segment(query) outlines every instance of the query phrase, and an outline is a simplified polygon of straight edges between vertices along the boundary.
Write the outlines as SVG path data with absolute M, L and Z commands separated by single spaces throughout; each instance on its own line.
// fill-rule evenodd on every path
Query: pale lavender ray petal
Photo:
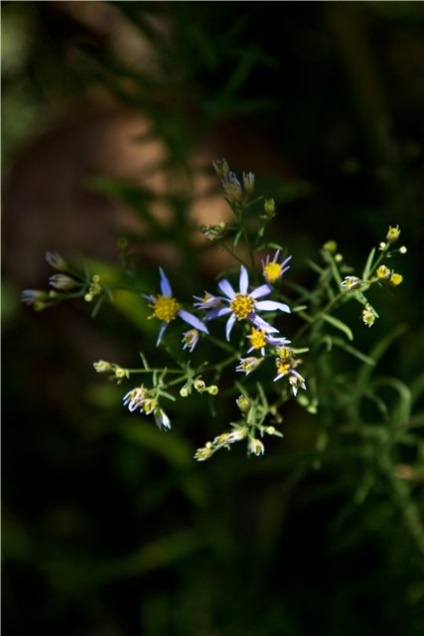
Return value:
M 247 292 L 249 284 L 249 277 L 248 272 L 245 266 L 242 265 L 240 269 L 239 287 L 240 293 L 240 294 L 244 295 L 248 293 Z
M 275 254 L 273 260 L 273 262 L 277 262 L 280 252 L 280 249 L 278 249 Z
M 230 339 L 230 334 L 236 320 L 236 318 L 233 313 L 228 320 L 227 322 L 226 329 L 226 338 L 228 342 Z
M 145 294 L 142 294 L 142 296 L 151 302 L 155 302 L 155 298 L 153 296 Z
M 197 317 L 190 313 L 182 309 L 177 312 L 180 318 L 181 318 L 187 323 L 200 331 L 202 331 L 205 333 L 209 333 L 208 329 Z
M 272 326 L 255 313 L 252 313 L 249 317 L 250 322 L 255 325 L 258 329 L 264 330 L 268 333 L 278 333 L 278 329 Z
M 256 303 L 256 308 L 260 310 L 269 311 L 278 310 L 286 312 L 291 314 L 291 311 L 288 305 L 274 301 L 269 300 L 267 301 L 260 301 Z
M 272 290 L 272 286 L 267 284 L 266 284 L 260 286 L 255 289 L 249 294 L 251 298 L 255 298 L 254 299 L 262 297 L 268 295 Z
M 164 322 L 162 322 L 159 332 L 157 341 L 156 346 L 159 346 L 161 342 L 165 331 L 167 327 L 168 323 Z
M 226 314 L 231 313 L 231 310 L 232 311 L 230 307 L 220 307 L 222 308 L 218 308 L 214 309 L 207 313 L 204 319 L 208 321 L 219 317 Z
M 160 287 L 163 295 L 167 297 L 172 297 L 172 289 L 168 279 L 164 272 L 162 268 L 160 266 Z
M 224 279 L 220 281 L 219 280 L 218 286 L 221 291 L 229 298 L 231 299 L 235 298 L 236 293 L 235 292 L 232 286 L 229 282 L 228 280 Z

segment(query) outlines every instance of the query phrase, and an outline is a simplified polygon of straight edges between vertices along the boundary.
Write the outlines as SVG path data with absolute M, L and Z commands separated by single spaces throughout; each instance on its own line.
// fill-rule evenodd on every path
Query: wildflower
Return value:
M 384 251 L 386 249 L 387 245 L 385 242 L 380 242 L 379 245 L 379 251 Z
M 243 199 L 242 187 L 239 180 L 234 172 L 228 172 L 223 178 L 221 182 L 222 187 L 224 190 L 229 201 L 229 202 L 237 204 L 241 203 Z
M 241 395 L 236 399 L 236 403 L 242 413 L 247 413 L 250 409 L 251 405 L 249 400 L 245 395 Z
M 168 324 L 178 316 L 191 326 L 198 330 L 208 333 L 208 329 L 197 317 L 183 309 L 176 299 L 172 297 L 172 288 L 162 268 L 160 268 L 160 287 L 162 294 L 155 297 L 150 295 L 144 297 L 152 303 L 149 307 L 153 308 L 153 313 L 149 318 L 156 318 L 162 321 L 156 345 L 160 344 Z
M 215 451 L 223 447 L 227 447 L 231 444 L 240 441 L 246 437 L 248 430 L 246 427 L 240 427 L 229 433 L 223 433 L 215 438 L 212 443 Z
M 402 254 L 406 254 L 407 252 L 407 247 L 405 246 L 401 246 L 398 251 Z
M 207 387 L 206 388 L 205 390 L 211 395 L 217 395 L 219 391 L 219 389 L 217 385 L 211 385 Z
M 199 339 L 199 331 L 196 329 L 192 329 L 188 331 L 183 333 L 183 340 L 182 338 L 183 345 L 183 349 L 189 348 L 190 352 L 192 352 L 195 347 L 196 346 Z
M 81 285 L 70 276 L 60 273 L 52 275 L 49 279 L 49 282 L 51 286 L 58 290 L 63 291 L 67 291 L 79 286 Z
M 196 391 L 200 393 L 204 392 L 206 388 L 206 383 L 200 378 L 202 377 L 198 377 L 194 382 L 194 387 Z
M 403 276 L 401 274 L 393 272 L 390 277 L 389 281 L 393 286 L 397 286 L 401 284 L 403 280 Z
M 140 407 L 140 410 L 145 412 L 146 415 L 148 415 L 155 411 L 158 407 L 158 403 L 156 399 L 147 397 L 144 401 L 142 407 Z
M 336 255 L 335 253 L 334 259 L 336 263 L 341 263 L 343 260 L 343 255 L 341 253 L 337 253 Z
M 219 177 L 224 178 L 229 172 L 230 170 L 227 161 L 223 158 L 211 162 L 215 171 Z
M 229 341 L 230 334 L 236 320 L 242 320 L 247 319 L 260 329 L 266 329 L 267 332 L 277 332 L 278 330 L 267 323 L 257 314 L 257 310 L 271 311 L 278 310 L 290 313 L 289 307 L 285 304 L 275 301 L 257 301 L 257 299 L 267 295 L 272 291 L 271 286 L 266 284 L 259 286 L 248 294 L 249 278 L 247 270 L 243 265 L 240 269 L 239 288 L 239 292 L 236 293 L 228 280 L 224 279 L 219 282 L 218 286 L 226 297 L 221 300 L 227 302 L 229 306 L 212 309 L 204 319 L 209 320 L 228 314 L 230 314 L 226 327 L 226 337 Z
M 130 391 L 124 396 L 123 401 L 124 406 L 128 406 L 129 411 L 132 412 L 139 407 L 142 411 L 144 403 L 148 397 L 148 391 L 143 384 L 140 386 L 135 388 Z
M 248 354 L 249 353 L 254 350 L 260 349 L 261 355 L 265 355 L 265 348 L 266 344 L 281 346 L 290 343 L 290 341 L 283 337 L 278 338 L 274 337 L 270 334 L 264 329 L 259 329 L 252 327 L 251 333 L 246 337 L 250 339 L 251 346 L 248 350 Z
M 28 305 L 33 305 L 35 310 L 40 310 L 46 307 L 45 301 L 48 300 L 48 295 L 46 291 L 40 290 L 29 289 L 27 290 L 23 290 L 21 294 L 21 298 L 22 302 Z
M 252 195 L 254 190 L 255 180 L 255 176 L 252 172 L 248 172 L 248 173 L 243 172 L 243 185 L 245 190 L 248 195 Z
M 208 240 L 213 241 L 218 240 L 223 237 L 227 230 L 228 224 L 224 222 L 220 222 L 219 224 L 203 225 L 199 228 L 201 232 Z
M 296 396 L 299 388 L 306 390 L 306 387 L 305 380 L 302 375 L 299 374 L 296 370 L 292 369 L 291 368 L 290 373 L 289 382 L 292 388 L 293 394 Z
M 92 302 L 94 296 L 101 294 L 102 290 L 102 288 L 100 284 L 100 276 L 96 275 L 92 275 L 92 281 L 89 288 L 87 293 L 85 294 L 84 299 L 87 302 Z
M 279 352 L 279 357 L 277 360 L 277 375 L 274 379 L 275 382 L 285 376 L 289 376 L 289 382 L 292 388 L 295 397 L 299 388 L 306 390 L 305 378 L 296 371 L 294 367 L 298 365 L 300 362 L 293 359 L 292 351 L 286 347 L 282 347 Z
M 272 219 L 275 214 L 276 208 L 274 199 L 270 198 L 272 199 L 265 199 L 264 204 L 264 208 L 265 218 L 269 220 Z
M 355 276 L 347 276 L 343 281 L 341 284 L 342 287 L 348 290 L 353 289 L 359 288 L 361 281 L 362 280 Z
M 369 306 L 367 306 L 362 312 L 362 319 L 365 325 L 369 327 L 371 327 L 374 323 L 377 316 L 376 315 L 375 311 Z
M 242 427 L 236 429 L 230 433 L 228 435 L 228 441 L 230 444 L 235 442 L 240 441 L 246 437 L 248 430 L 246 427 Z
M 115 373 L 115 377 L 116 379 L 120 379 L 124 377 L 129 377 L 129 371 L 119 366 L 115 366 L 114 373 Z
M 200 302 L 194 303 L 194 306 L 203 309 L 210 309 L 218 307 L 221 305 L 221 298 L 212 295 L 206 291 L 203 298 L 195 296 L 193 297 Z
M 154 416 L 155 422 L 159 429 L 161 430 L 166 429 L 170 429 L 171 425 L 170 420 L 166 413 L 160 408 L 157 408 L 154 412 Z
M 281 263 L 277 262 L 279 256 L 280 250 L 277 250 L 274 255 L 272 261 L 268 260 L 270 259 L 269 254 L 267 257 L 265 263 L 262 260 L 263 271 L 263 275 L 267 283 L 274 284 L 289 268 L 289 266 L 285 267 L 286 264 L 290 261 L 292 257 L 290 256 Z
M 259 440 L 254 438 L 249 441 L 248 450 L 250 454 L 254 454 L 257 456 L 264 454 L 265 449 L 263 443 Z
M 99 361 L 93 363 L 93 366 L 97 373 L 104 373 L 112 370 L 112 364 L 109 362 L 103 360 L 99 360 Z
M 45 256 L 46 260 L 50 266 L 59 271 L 64 272 L 68 271 L 68 265 L 61 255 L 57 252 L 48 251 Z
M 395 226 L 397 227 L 391 227 L 390 225 L 388 232 L 386 236 L 386 238 L 389 243 L 393 243 L 397 241 L 399 239 L 400 233 L 399 225 Z
M 381 265 L 377 270 L 376 274 L 379 279 L 386 279 L 390 277 L 390 270 L 387 266 L 383 265 Z
M 323 245 L 323 249 L 331 254 L 334 254 L 337 250 L 337 243 L 333 240 L 329 240 Z
M 247 375 L 256 369 L 259 365 L 261 361 L 259 358 L 253 357 L 246 357 L 248 358 L 244 358 L 240 359 L 240 364 L 236 367 L 236 371 L 244 372 Z
M 206 447 L 198 448 L 195 454 L 194 457 L 197 461 L 204 461 L 210 458 L 213 454 L 215 450 L 211 442 L 207 442 L 205 446 Z
M 186 384 L 181 388 L 179 392 L 181 397 L 189 397 L 187 396 L 191 393 L 191 389 L 190 386 Z

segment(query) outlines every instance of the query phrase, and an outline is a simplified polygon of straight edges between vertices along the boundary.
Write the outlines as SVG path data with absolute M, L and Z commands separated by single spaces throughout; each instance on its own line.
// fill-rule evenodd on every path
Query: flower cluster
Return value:
M 132 412 L 138 409 L 142 414 L 143 412 L 147 415 L 153 413 L 155 422 L 159 429 L 165 429 L 166 430 L 171 428 L 170 419 L 159 405 L 157 398 L 142 384 L 142 385 L 132 389 L 123 397 L 123 404 L 128 407 L 129 411 Z
M 323 342 L 329 352 L 335 344 L 361 359 L 367 358 L 332 332 L 336 329 L 349 340 L 353 339 L 352 329 L 332 313 L 349 300 L 360 302 L 362 322 L 370 328 L 379 316 L 366 294 L 373 285 L 395 288 L 402 283 L 404 277 L 390 266 L 389 260 L 396 254 L 406 254 L 406 246 L 394 247 L 400 236 L 399 226 L 389 227 L 384 241 L 371 251 L 362 274 L 358 277 L 345 263 L 335 241 L 326 241 L 321 252 L 325 265 L 310 264 L 320 278 L 313 292 L 293 284 L 291 288 L 300 290 L 298 303 L 290 301 L 281 293 L 282 280 L 290 266 L 291 256 L 284 256 L 281 245 L 264 240 L 265 227 L 277 212 L 274 199 L 254 198 L 255 174 L 245 171 L 240 179 L 230 169 L 224 158 L 213 163 L 226 199 L 234 215 L 234 225 L 221 223 L 200 228 L 206 240 L 217 242 L 239 262 L 238 270 L 219 277 L 216 292 L 205 291 L 186 302 L 174 295 L 172 286 L 163 268 L 159 267 L 159 288 L 156 294 L 145 288 L 142 295 L 150 312 L 147 320 L 158 321 L 156 347 L 163 346 L 175 362 L 175 366 L 151 367 L 144 353 L 139 353 L 143 363 L 142 369 L 127 369 L 116 363 L 103 360 L 94 363 L 94 369 L 119 384 L 140 374 L 144 381 L 128 391 L 123 398 L 123 404 L 131 412 L 153 417 L 159 430 L 171 429 L 170 419 L 161 406 L 162 401 L 189 397 L 210 406 L 212 412 L 218 412 L 217 394 L 225 396 L 241 392 L 236 401 L 242 419 L 231 423 L 232 430 L 221 433 L 196 451 L 195 458 L 202 462 L 221 449 L 231 449 L 234 443 L 245 440 L 248 455 L 261 456 L 266 448 L 261 440 L 266 435 L 283 436 L 276 428 L 283 420 L 280 410 L 290 397 L 310 413 L 316 413 L 319 402 L 314 366 L 309 357 L 305 360 L 308 388 L 299 368 L 303 361 L 299 354 L 316 351 Z M 39 311 L 66 298 L 79 297 L 94 305 L 93 316 L 105 299 L 113 302 L 115 289 L 107 276 L 75 271 L 58 252 L 48 252 L 45 259 L 57 271 L 49 279 L 51 291 L 25 290 L 21 299 Z M 280 331 L 289 313 L 305 322 L 289 339 Z M 127 263 L 127 241 L 119 244 L 123 263 Z M 239 251 L 239 241 L 245 241 L 244 249 Z M 291 344 L 301 342 L 301 349 Z M 140 297 L 139 287 L 133 291 Z M 175 332 L 181 341 L 175 342 Z
M 403 281 L 403 276 L 388 266 L 383 260 L 392 258 L 396 254 L 404 255 L 408 252 L 406 246 L 402 246 L 397 249 L 393 249 L 392 245 L 398 241 L 400 234 L 399 225 L 395 227 L 389 227 L 386 237 L 386 242 L 380 242 L 378 249 L 380 255 L 376 258 L 376 251 L 374 248 L 370 254 L 365 269 L 361 278 L 354 275 L 347 275 L 340 283 L 341 288 L 346 292 L 352 292 L 357 301 L 361 303 L 363 307 L 361 314 L 362 320 L 366 326 L 371 327 L 379 316 L 377 312 L 366 297 L 364 293 L 374 284 L 387 284 L 392 287 L 398 287 Z

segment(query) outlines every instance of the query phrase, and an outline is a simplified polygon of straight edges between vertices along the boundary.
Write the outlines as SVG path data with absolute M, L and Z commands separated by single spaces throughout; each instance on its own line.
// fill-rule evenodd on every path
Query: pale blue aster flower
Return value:
M 278 330 L 266 322 L 258 315 L 257 311 L 273 311 L 277 310 L 290 313 L 290 308 L 286 304 L 270 300 L 257 300 L 270 294 L 272 290 L 271 286 L 267 284 L 261 285 L 249 293 L 248 291 L 249 283 L 249 276 L 246 267 L 242 265 L 240 269 L 239 288 L 238 292 L 235 291 L 229 281 L 225 279 L 221 280 L 218 284 L 219 289 L 225 296 L 220 299 L 229 305 L 219 308 L 213 309 L 205 316 L 205 320 L 211 320 L 226 315 L 230 314 L 226 327 L 226 337 L 229 341 L 231 331 L 236 321 L 247 319 L 259 329 L 265 329 L 266 333 L 273 332 L 278 332 Z
M 242 358 L 240 360 L 240 364 L 236 367 L 236 371 L 243 372 L 247 375 L 256 369 L 259 365 L 262 359 L 251 356 L 252 357 Z
M 183 344 L 183 350 L 187 348 L 192 352 L 193 350 L 196 346 L 198 342 L 199 338 L 199 333 L 197 329 L 192 329 L 190 330 L 185 332 L 184 331 L 182 340 Z
M 262 356 L 266 355 L 265 354 L 265 347 L 267 344 L 275 346 L 284 346 L 292 342 L 284 337 L 276 337 L 269 333 L 264 329 L 257 329 L 256 327 L 252 327 L 251 333 L 247 337 L 250 341 L 251 347 L 248 349 L 247 354 L 254 350 L 260 350 Z
M 266 262 L 262 261 L 263 271 L 263 275 L 268 284 L 273 284 L 290 268 L 287 264 L 291 259 L 291 256 L 287 257 L 281 264 L 277 262 L 280 254 L 280 250 L 277 250 L 274 255 L 273 259 L 271 261 L 269 254 L 265 261 Z
M 222 299 L 209 293 L 205 291 L 205 295 L 203 297 L 195 296 L 194 297 L 197 302 L 193 303 L 194 306 L 201 309 L 210 309 L 219 307 L 222 303 Z
M 161 342 L 165 331 L 169 323 L 178 316 L 188 324 L 196 329 L 205 333 L 209 333 L 207 327 L 197 317 L 183 309 L 178 301 L 172 295 L 172 289 L 168 279 L 162 268 L 159 268 L 160 272 L 160 288 L 162 293 L 156 296 L 144 295 L 144 297 L 152 303 L 149 307 L 153 308 L 153 314 L 148 318 L 157 318 L 162 321 L 157 341 L 157 347 Z

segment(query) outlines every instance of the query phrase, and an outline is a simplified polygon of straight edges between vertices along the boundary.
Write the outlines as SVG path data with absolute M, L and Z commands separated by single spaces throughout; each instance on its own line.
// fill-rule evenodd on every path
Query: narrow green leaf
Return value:
M 328 314 L 323 314 L 322 319 L 341 331 L 346 335 L 348 339 L 352 341 L 353 339 L 353 334 L 351 330 L 345 323 L 338 319 Z
M 373 248 L 370 253 L 367 260 L 362 276 L 362 280 L 367 280 L 371 270 L 374 258 L 375 252 L 375 248 Z

